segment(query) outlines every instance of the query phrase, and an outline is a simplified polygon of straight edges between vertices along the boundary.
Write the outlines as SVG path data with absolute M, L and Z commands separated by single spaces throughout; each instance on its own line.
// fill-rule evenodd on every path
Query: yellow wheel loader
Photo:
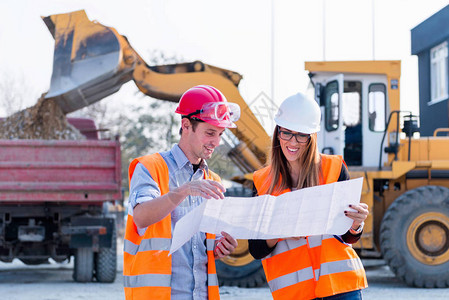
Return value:
M 370 206 L 370 214 L 365 223 L 365 228 L 361 240 L 354 246 L 362 257 L 383 257 L 394 273 L 410 286 L 431 288 L 436 287 L 449 287 L 449 137 L 436 135 L 440 132 L 448 132 L 448 129 L 436 129 L 432 137 L 419 137 L 418 117 L 407 111 L 401 111 L 399 94 L 400 82 L 400 61 L 355 61 L 333 62 L 306 62 L 305 66 L 314 87 L 314 94 L 322 109 L 322 129 L 319 135 L 319 147 L 321 152 L 343 155 L 348 166 L 351 178 L 364 177 L 364 183 L 361 200 Z

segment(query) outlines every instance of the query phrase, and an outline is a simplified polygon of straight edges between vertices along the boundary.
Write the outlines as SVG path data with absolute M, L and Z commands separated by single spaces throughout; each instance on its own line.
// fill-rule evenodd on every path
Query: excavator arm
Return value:
M 162 100 L 178 102 L 183 92 L 196 85 L 203 84 L 211 85 L 222 91 L 229 101 L 239 104 L 241 108 L 241 116 L 236 129 L 230 129 L 240 142 L 237 149 L 232 150 L 230 156 L 240 169 L 245 172 L 251 172 L 261 167 L 266 162 L 266 154 L 270 141 L 269 137 L 240 94 L 238 88 L 239 83 L 242 77 L 239 73 L 206 64 L 200 61 L 169 65 L 149 66 L 132 47 L 125 36 L 119 35 L 114 28 L 105 26 L 95 21 L 90 21 L 85 12 L 82 10 L 69 13 L 42 17 L 55 40 L 54 61 L 50 89 L 45 98 L 55 99 L 65 113 L 69 113 L 94 103 L 118 91 L 124 83 L 133 80 L 141 92 L 151 97 Z

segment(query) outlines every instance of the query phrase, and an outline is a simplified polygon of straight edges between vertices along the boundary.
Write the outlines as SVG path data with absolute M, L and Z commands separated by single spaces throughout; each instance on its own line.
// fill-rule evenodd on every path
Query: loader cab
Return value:
M 313 84 L 316 100 L 320 105 L 322 116 L 321 129 L 318 135 L 318 145 L 320 152 L 327 154 L 334 154 L 343 156 L 348 166 L 357 166 L 374 167 L 378 165 L 380 148 L 385 129 L 386 119 L 389 113 L 387 87 L 388 81 L 386 75 L 378 74 L 337 73 L 330 72 L 314 72 L 309 75 Z M 387 154 L 382 153 L 382 161 L 387 161 Z

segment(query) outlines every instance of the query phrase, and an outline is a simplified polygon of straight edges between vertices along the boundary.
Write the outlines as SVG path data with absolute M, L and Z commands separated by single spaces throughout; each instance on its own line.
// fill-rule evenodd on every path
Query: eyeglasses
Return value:
M 221 121 L 227 117 L 232 122 L 237 121 L 240 117 L 240 108 L 238 104 L 226 102 L 209 102 L 211 103 L 206 103 L 202 106 L 201 110 L 198 110 L 185 116 L 189 118 L 195 115 L 199 115 L 200 118 L 205 121 L 210 120 L 214 120 Z
M 291 140 L 293 136 L 294 136 L 297 142 L 300 143 L 305 143 L 309 140 L 310 136 L 310 134 L 294 133 L 287 131 L 286 131 L 279 129 L 278 131 L 280 139 L 287 141 Z

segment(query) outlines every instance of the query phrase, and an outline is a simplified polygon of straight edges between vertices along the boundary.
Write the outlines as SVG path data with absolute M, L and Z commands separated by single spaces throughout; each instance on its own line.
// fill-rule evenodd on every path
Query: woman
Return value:
M 361 203 L 356 205 L 352 205 L 343 213 L 353 220 L 351 228 L 342 236 L 323 235 L 269 240 L 249 240 L 249 252 L 257 259 L 261 259 L 270 288 L 274 299 L 362 299 L 361 289 L 368 286 L 362 263 L 350 244 L 357 242 L 362 232 L 364 221 L 368 214 L 368 205 Z M 276 125 L 272 141 L 271 161 L 270 165 L 254 173 L 254 182 L 258 195 L 269 194 L 276 196 L 293 190 L 350 179 L 348 171 L 341 156 L 319 154 L 317 147 L 317 133 L 320 129 L 320 109 L 317 103 L 302 94 L 297 94 L 286 99 L 281 105 L 275 119 Z

